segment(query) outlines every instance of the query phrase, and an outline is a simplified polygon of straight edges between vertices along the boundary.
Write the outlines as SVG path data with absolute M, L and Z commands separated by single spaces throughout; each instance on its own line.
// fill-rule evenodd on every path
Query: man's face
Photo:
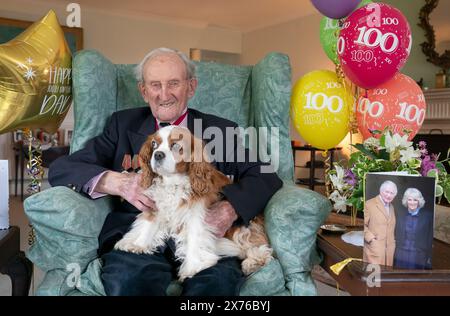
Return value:
M 175 120 L 181 115 L 187 106 L 188 100 L 194 95 L 197 84 L 196 79 L 187 79 L 186 69 L 182 60 L 175 54 L 164 54 L 166 55 L 157 56 L 146 62 L 143 68 L 143 74 L 144 82 L 138 86 L 144 99 L 150 106 L 152 113 L 159 121 L 168 122 Z
M 393 199 L 394 199 L 396 195 L 396 191 L 390 186 L 386 186 L 382 189 L 384 190 L 381 190 L 380 195 L 382 199 L 385 203 L 391 203 Z

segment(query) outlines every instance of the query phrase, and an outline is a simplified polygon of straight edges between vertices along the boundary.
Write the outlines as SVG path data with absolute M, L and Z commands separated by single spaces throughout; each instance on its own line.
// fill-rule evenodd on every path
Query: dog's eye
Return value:
M 156 149 L 158 144 L 157 143 L 157 142 L 153 140 L 151 144 L 152 149 Z
M 181 149 L 181 145 L 178 143 L 173 143 L 171 146 L 171 150 L 179 151 Z

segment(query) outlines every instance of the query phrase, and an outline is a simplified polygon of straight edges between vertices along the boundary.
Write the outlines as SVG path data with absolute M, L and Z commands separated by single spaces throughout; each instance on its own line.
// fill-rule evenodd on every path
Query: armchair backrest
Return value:
M 197 76 L 199 83 L 196 94 L 189 102 L 189 107 L 232 120 L 244 128 L 251 126 L 256 127 L 277 127 L 279 136 L 279 151 L 271 154 L 279 154 L 279 167 L 277 173 L 285 181 L 293 182 L 293 159 L 290 140 L 289 127 L 289 111 L 291 84 L 291 70 L 288 56 L 280 53 L 270 53 L 264 59 L 254 66 L 237 66 L 206 62 L 197 62 Z M 75 124 L 71 146 L 71 152 L 81 149 L 87 140 L 101 133 L 108 118 L 113 112 L 124 109 L 134 107 L 148 106 L 142 98 L 137 88 L 137 82 L 133 73 L 134 65 L 113 64 L 100 53 L 90 50 L 85 50 L 76 54 L 73 61 L 73 92 Z M 272 151 L 272 143 L 267 141 L 268 153 Z

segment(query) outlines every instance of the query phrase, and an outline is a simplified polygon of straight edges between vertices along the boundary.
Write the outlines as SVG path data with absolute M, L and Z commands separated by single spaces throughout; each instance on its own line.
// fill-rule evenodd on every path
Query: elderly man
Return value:
M 188 101 L 195 93 L 197 86 L 197 80 L 195 76 L 195 65 L 183 54 L 177 51 L 165 48 L 158 48 L 146 55 L 136 69 L 139 90 L 149 107 L 131 109 L 113 113 L 102 134 L 89 141 L 83 149 L 69 156 L 58 159 L 50 166 L 49 179 L 51 184 L 68 186 L 95 199 L 108 194 L 116 196 L 114 211 L 108 215 L 99 238 L 99 254 L 103 260 L 102 279 L 106 294 L 111 295 L 165 295 L 167 287 L 176 274 L 176 270 L 180 264 L 175 258 L 175 243 L 170 239 L 153 255 L 128 253 L 112 249 L 114 245 L 126 233 L 139 212 L 152 212 L 155 207 L 154 201 L 142 193 L 144 189 L 140 187 L 140 174 L 121 172 L 129 168 L 128 158 L 136 156 L 147 137 L 161 127 L 170 124 L 186 127 L 194 134 L 194 121 L 201 122 L 202 132 L 209 127 L 219 128 L 225 136 L 225 129 L 237 127 L 233 122 L 188 108 Z M 224 156 L 222 160 L 213 162 L 216 168 L 225 174 L 233 177 L 234 183 L 223 188 L 224 199 L 213 205 L 205 221 L 217 229 L 218 235 L 223 235 L 232 225 L 246 224 L 263 210 L 271 196 L 283 185 L 275 173 L 261 173 L 262 162 L 249 162 L 250 155 L 246 149 L 246 161 L 240 162 L 236 159 L 227 162 L 227 155 L 240 151 L 239 142 L 224 140 Z M 221 259 L 216 265 L 202 271 L 183 282 L 183 295 L 236 295 L 243 278 L 238 259 L 234 257 Z M 213 139 L 203 139 L 207 143 Z
M 395 247 L 395 239 L 394 235 L 396 219 L 392 202 L 397 194 L 397 187 L 395 183 L 389 180 L 382 183 L 379 191 L 379 195 L 365 202 L 364 211 L 364 245 L 363 260 L 369 263 L 392 266 L 393 262 Z

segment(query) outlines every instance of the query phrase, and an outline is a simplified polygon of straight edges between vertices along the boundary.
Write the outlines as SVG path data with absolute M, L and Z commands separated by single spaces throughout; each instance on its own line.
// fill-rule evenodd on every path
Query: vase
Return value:
M 356 207 L 352 206 L 348 206 L 347 208 L 347 212 L 345 214 L 347 218 L 347 221 L 346 226 L 355 228 L 358 227 L 362 227 L 364 224 L 364 213 L 362 212 L 358 212 Z
M 436 79 L 435 88 L 439 89 L 447 87 L 446 86 L 446 73 L 442 71 L 436 74 Z

